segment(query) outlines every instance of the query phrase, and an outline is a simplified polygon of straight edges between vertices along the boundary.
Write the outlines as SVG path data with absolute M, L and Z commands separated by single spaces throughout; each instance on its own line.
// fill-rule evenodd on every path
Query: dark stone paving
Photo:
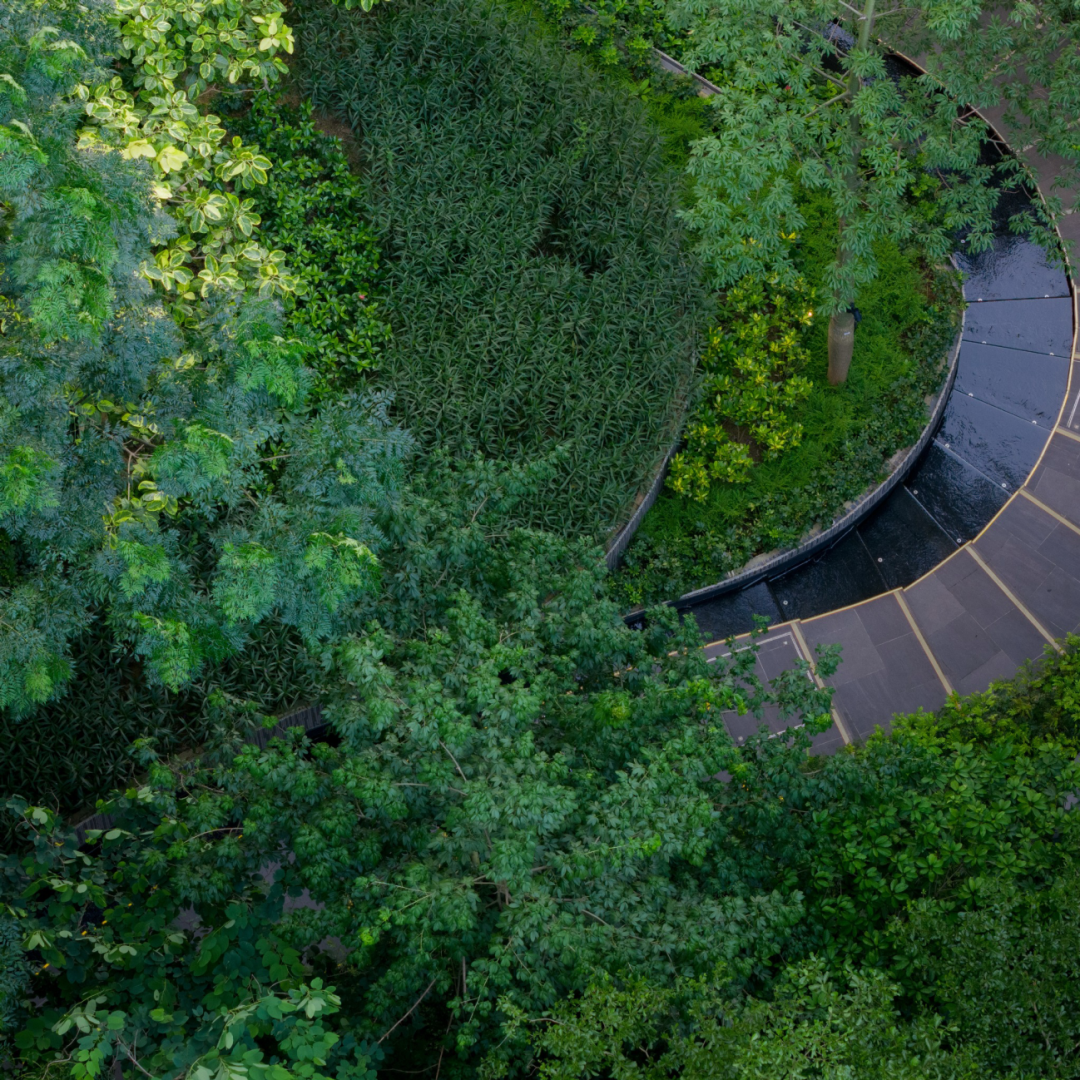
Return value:
M 935 442 L 929 448 L 922 461 L 908 478 L 905 486 L 947 534 L 959 544 L 972 540 L 1007 501 L 1009 493 L 957 455 Z
M 970 304 L 966 312 L 963 336 L 964 340 L 1069 358 L 1072 345 L 1072 306 L 1070 298 L 1028 299 L 1007 300 Z
M 1080 440 L 1058 433 L 1051 438 L 1045 454 L 1026 487 L 1029 492 L 1052 510 L 1080 527 Z
M 784 671 L 794 666 L 797 661 L 807 659 L 794 633 L 788 625 L 771 630 L 758 640 L 758 653 L 755 660 L 755 674 L 764 686 Z M 780 735 L 793 725 L 793 720 L 782 718 L 776 706 L 769 706 L 759 718 L 750 713 L 739 715 L 733 711 L 724 713 L 724 722 L 736 744 L 742 744 L 764 725 L 773 736 Z M 836 753 L 844 744 L 843 736 L 834 724 L 832 728 L 813 738 L 812 752 L 821 755 Z M 728 656 L 728 649 L 725 643 L 714 643 L 705 649 L 710 658 Z M 745 639 L 740 645 L 746 646 Z
M 1003 582 L 1055 638 L 1080 629 L 1080 534 L 1020 495 L 1009 503 L 990 528 L 975 542 L 974 547 Z M 1038 649 L 1026 655 L 1035 657 L 1042 651 Z
M 915 579 L 928 568 L 937 564 L 954 552 L 957 546 L 954 538 L 947 533 L 911 492 L 902 485 L 887 503 L 886 512 L 876 515 L 859 527 L 860 537 L 888 588 L 900 587 Z
M 754 615 L 765 617 L 772 623 L 777 623 L 785 620 L 765 581 L 744 589 L 694 606 L 692 613 L 704 638 L 713 641 L 748 633 L 754 629 Z
M 802 565 L 769 583 L 784 619 L 807 618 L 885 591 L 889 588 L 875 560 L 871 556 L 857 531 L 853 531 L 813 561 Z
M 1009 678 L 1027 657 L 1040 655 L 1045 639 L 967 551 L 963 550 L 926 578 L 905 590 L 904 596 L 916 622 L 951 686 L 960 694 L 983 690 L 992 680 Z
M 1070 394 L 1066 401 L 1061 420 L 1061 426 L 1080 435 L 1080 355 L 1074 359 Z
M 995 406 L 1043 428 L 1052 428 L 1056 422 L 1061 405 L 1062 389 L 1067 382 L 1069 361 L 1063 356 L 1052 356 L 966 341 L 961 346 L 954 392 Z
M 843 662 L 830 683 L 835 689 L 834 704 L 854 742 L 862 742 L 879 726 L 888 729 L 893 713 L 938 709 L 945 699 L 945 690 L 895 595 L 890 593 L 849 609 L 824 615 L 802 624 L 803 635 L 811 649 L 819 644 L 839 643 L 842 647 Z
M 965 294 L 971 302 L 1024 298 L 1065 297 L 1070 296 L 1066 276 L 1060 269 L 1051 267 L 1047 262 L 1044 250 L 1033 242 L 1012 234 L 995 236 L 993 250 L 974 255 L 963 252 L 956 255 L 957 265 L 965 274 Z
M 950 398 L 942 426 L 937 438 L 943 447 L 952 451 L 1010 494 L 1021 485 L 1036 462 L 1048 437 L 1047 430 L 997 406 L 954 392 Z

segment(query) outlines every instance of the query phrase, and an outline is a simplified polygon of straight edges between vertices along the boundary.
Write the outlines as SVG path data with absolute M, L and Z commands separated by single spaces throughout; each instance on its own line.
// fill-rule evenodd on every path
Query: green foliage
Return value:
M 345 393 L 316 411 L 310 398 L 315 376 L 304 364 L 317 346 L 301 323 L 285 338 L 279 310 L 258 297 L 265 279 L 251 245 L 257 218 L 235 192 L 265 180 L 265 160 L 234 143 L 230 158 L 217 146 L 225 131 L 182 134 L 198 143 L 179 176 L 181 244 L 205 232 L 201 260 L 244 260 L 256 277 L 222 295 L 210 289 L 167 311 L 138 270 L 169 225 L 152 193 L 144 164 L 77 134 L 79 87 L 101 82 L 100 63 L 117 47 L 131 59 L 138 94 L 168 97 L 146 122 L 167 127 L 169 147 L 184 124 L 211 124 L 174 84 L 195 95 L 229 56 L 228 79 L 273 73 L 283 28 L 263 26 L 258 9 L 228 7 L 224 2 L 209 6 L 236 33 L 218 57 L 204 52 L 208 10 L 132 9 L 125 45 L 117 46 L 109 19 L 98 9 L 18 3 L 4 8 L 0 60 L 11 76 L 0 102 L 0 187 L 5 298 L 0 367 L 0 519 L 15 572 L 0 592 L 0 707 L 23 715 L 61 692 L 73 667 L 69 644 L 98 614 L 120 657 L 145 662 L 147 674 L 175 690 L 239 649 L 258 621 L 270 618 L 296 628 L 310 647 L 351 625 L 351 603 L 377 587 L 375 508 L 393 495 L 410 441 L 388 421 L 386 398 Z M 268 556 L 258 581 L 226 558 L 218 580 L 217 559 L 257 544 Z M 173 15 L 192 33 L 177 40 L 165 33 Z M 274 38 L 243 45 L 253 26 Z M 245 222 L 228 221 L 223 207 L 235 203 Z M 193 73 L 205 61 L 211 75 Z
M 374 237 L 363 225 L 365 205 L 360 181 L 352 175 L 340 141 L 317 131 L 309 102 L 296 110 L 265 93 L 255 97 L 250 114 L 232 125 L 248 139 L 256 141 L 275 163 L 267 183 L 252 192 L 254 209 L 261 219 L 260 232 L 264 243 L 286 253 L 296 290 L 283 299 L 286 329 L 312 343 L 311 365 L 316 374 L 315 395 L 323 399 L 357 387 L 359 374 L 378 365 L 380 353 L 389 338 L 389 328 L 377 316 L 377 305 L 367 299 L 379 277 L 379 253 Z
M 653 75 L 654 62 L 648 50 L 655 46 L 669 51 L 678 44 L 666 22 L 667 3 L 662 0 L 598 0 L 588 3 L 583 0 L 538 0 L 537 6 L 571 47 L 581 51 L 600 67 L 614 73 L 624 68 L 635 74 Z
M 214 695 L 216 735 L 202 758 L 166 761 L 142 744 L 145 784 L 100 806 L 114 817 L 102 845 L 75 857 L 73 843 L 44 811 L 16 808 L 43 833 L 33 858 L 57 860 L 44 868 L 9 858 L 7 895 L 20 894 L 22 940 L 60 973 L 35 968 L 16 1021 L 36 1067 L 109 1029 L 47 1034 L 99 993 L 108 997 L 94 1015 L 121 1013 L 124 1044 L 154 1053 L 167 1040 L 124 956 L 171 966 L 168 995 L 219 986 L 202 1020 L 185 1009 L 183 1044 L 223 1054 L 219 1006 L 238 1009 L 331 973 L 341 1001 L 341 1045 L 380 1046 L 393 1069 L 523 1074 L 536 1047 L 555 1063 L 564 1049 L 597 1070 L 640 1045 L 683 1054 L 688 1077 L 706 1068 L 707 1031 L 737 1075 L 814 1076 L 813 1068 L 972 1076 L 972 1065 L 1025 1053 L 1033 1027 L 1022 1027 L 1007 1048 L 953 1042 L 954 1021 L 973 1029 L 937 959 L 987 905 L 994 881 L 1026 893 L 1068 876 L 1080 839 L 1080 819 L 1066 808 L 1080 778 L 1072 750 L 1046 741 L 1030 754 L 1011 747 L 929 746 L 903 734 L 822 761 L 808 758 L 811 736 L 829 725 L 829 699 L 798 666 L 765 693 L 752 679 L 753 649 L 707 663 L 693 628 L 662 607 L 643 632 L 629 631 L 602 592 L 603 571 L 588 545 L 505 524 L 555 464 L 503 470 L 482 459 L 464 468 L 436 461 L 431 488 L 386 510 L 380 527 L 396 538 L 368 632 L 338 641 L 324 677 L 333 742 L 311 746 L 298 731 L 264 751 L 242 743 L 253 709 Z M 724 710 L 762 706 L 780 702 L 807 723 L 778 740 L 765 731 L 736 748 L 721 723 Z M 79 883 L 114 891 L 83 913 L 73 938 L 61 938 Z M 1037 1003 L 1069 1001 L 1069 962 L 1062 961 Z M 630 998 L 612 998 L 598 972 L 634 971 Z M 625 1013 L 627 1037 L 618 1044 L 597 1030 L 611 1008 Z M 569 1024 L 564 1043 L 529 1041 L 553 1017 Z M 154 952 L 164 928 L 177 935 L 175 955 Z M 1063 1046 L 1073 1020 L 1060 1008 L 1054 1038 Z M 1041 943 L 1025 971 L 1044 968 Z M 822 654 L 818 668 L 829 675 L 837 658 Z M 1020 907 L 1010 934 L 1027 924 Z M 897 1010 L 914 1001 L 925 1016 Z
M 542 1007 L 585 985 L 590 969 L 609 955 L 660 980 L 736 958 L 750 969 L 774 955 L 801 909 L 798 900 L 753 888 L 731 895 L 710 870 L 719 842 L 714 804 L 723 789 L 720 769 L 741 770 L 749 752 L 731 746 L 720 712 L 759 697 L 747 676 L 754 654 L 741 652 L 731 669 L 704 661 L 695 635 L 662 611 L 647 634 L 631 632 L 599 593 L 601 571 L 587 546 L 524 530 L 490 536 L 514 479 L 495 486 L 487 466 L 479 466 L 468 492 L 419 571 L 419 586 L 471 544 L 478 600 L 451 588 L 416 638 L 378 631 L 343 641 L 337 652 L 329 714 L 340 745 L 309 746 L 297 736 L 264 752 L 228 739 L 206 759 L 166 764 L 144 754 L 148 785 L 109 802 L 113 826 L 98 851 L 79 857 L 51 817 L 37 850 L 66 866 L 8 868 L 24 894 L 24 941 L 45 949 L 57 979 L 39 970 L 33 979 L 48 1005 L 31 1007 L 22 1030 L 41 1032 L 43 1061 L 61 1047 L 47 1032 L 84 997 L 83 984 L 108 995 L 107 1010 L 124 1012 L 127 1046 L 138 1028 L 151 1047 L 162 1035 L 135 1006 L 133 985 L 110 967 L 122 944 L 149 958 L 178 911 L 191 907 L 208 935 L 179 930 L 177 962 L 214 969 L 230 1009 L 250 969 L 264 988 L 278 978 L 261 953 L 307 957 L 306 981 L 332 964 L 310 947 L 336 938 L 337 984 L 355 1039 L 382 1043 L 397 1067 L 434 1065 L 441 1055 L 473 1065 L 502 1042 L 506 1009 Z M 95 938 L 62 938 L 68 876 L 113 890 Z M 785 698 L 810 724 L 784 752 L 802 759 L 811 733 L 829 725 L 828 698 L 800 670 L 786 684 Z M 515 1039 L 496 1054 L 513 1063 L 528 1049 Z M 304 889 L 312 902 L 281 908 L 281 898 Z M 196 1048 L 205 1035 L 190 1028 Z
M 90 837 L 99 844 L 93 857 L 79 850 L 77 839 L 51 812 L 16 801 L 11 805 L 33 842 L 23 859 L 5 858 L 4 883 L 23 934 L 23 946 L 35 959 L 34 982 L 45 1000 L 13 1038 L 21 1069 L 32 1075 L 59 1069 L 76 1080 L 93 1080 L 112 1071 L 138 1070 L 164 1078 L 243 1080 L 252 1073 L 276 1080 L 374 1080 L 378 1050 L 334 1029 L 342 999 L 321 978 L 306 979 L 300 953 L 273 931 L 286 899 L 281 887 L 258 888 L 254 880 L 202 908 L 194 925 L 170 870 L 178 849 L 192 842 L 186 825 L 166 815 L 157 833 L 140 835 L 118 827 Z M 136 805 L 154 801 L 148 788 L 130 791 L 126 800 Z
M 838 980 L 817 960 L 787 970 L 771 1001 L 741 996 L 721 979 L 677 982 L 674 990 L 650 984 L 644 979 L 627 980 L 617 986 L 609 975 L 590 987 L 579 1001 L 562 1003 L 554 1012 L 552 1026 L 540 1028 L 536 1043 L 546 1058 L 538 1071 L 543 1080 L 576 1080 L 609 1075 L 625 1080 L 664 1080 L 675 1075 L 682 1080 L 744 1080 L 761 1077 L 783 1080 L 852 1076 L 867 1080 L 965 1080 L 979 1075 L 972 1054 L 949 1047 L 953 1032 L 934 1015 L 920 1015 L 913 1023 L 902 1016 L 897 999 L 900 989 L 877 970 L 848 971 Z
M 29 991 L 31 970 L 27 962 L 22 939 L 22 928 L 18 920 L 5 909 L 0 916 L 0 1054 L 4 1053 L 6 1038 L 15 1025 L 21 1002 Z
M 745 443 L 731 440 L 729 429 L 740 429 L 765 460 L 776 460 L 783 451 L 799 446 L 803 435 L 802 425 L 791 420 L 789 412 L 810 394 L 813 386 L 805 376 L 793 373 L 806 368 L 809 357 L 802 344 L 803 332 L 813 319 L 813 295 L 800 279 L 788 290 L 775 284 L 748 279 L 727 292 L 720 303 L 721 324 L 712 329 L 701 361 L 705 376 L 702 401 L 691 416 L 686 433 L 686 448 L 673 457 L 667 482 L 673 492 L 704 502 L 712 482 L 737 483 L 747 480 L 753 459 Z
M 861 776 L 835 804 L 814 807 L 813 848 L 803 878 L 809 910 L 818 912 L 826 952 L 886 967 L 897 981 L 907 984 L 910 974 L 896 939 L 902 931 L 890 921 L 910 908 L 945 914 L 978 904 L 982 883 L 994 877 L 1023 884 L 1044 883 L 1075 850 L 1077 822 L 1064 807 L 1066 793 L 1078 778 L 1069 753 L 1056 744 L 1029 756 L 1004 743 L 983 753 L 961 745 L 945 753 L 919 753 L 916 744 L 901 738 L 869 749 Z
M 675 436 L 689 392 L 700 293 L 693 265 L 683 256 L 675 217 L 680 181 L 663 163 L 664 148 L 640 107 L 536 31 L 534 23 L 483 0 L 456 0 L 435 6 L 407 1 L 386 6 L 374 19 L 347 20 L 325 7 L 303 15 L 297 31 L 304 64 L 303 85 L 316 107 L 348 120 L 360 140 L 367 213 L 383 251 L 387 317 L 395 331 L 379 365 L 401 419 L 422 444 L 469 457 L 477 450 L 495 459 L 521 461 L 563 445 L 568 450 L 555 474 L 526 512 L 531 523 L 562 531 L 600 535 L 617 523 Z
M 974 1047 L 981 1075 L 1067 1077 L 1077 1076 L 1076 1047 L 1079 1036 L 1080 974 L 1077 962 L 1080 944 L 1080 875 L 1074 865 L 1042 890 L 1023 889 L 1010 882 L 989 882 L 980 890 L 979 907 L 949 920 L 915 906 L 907 931 L 908 956 L 925 987 L 924 993 Z
M 954 63 L 936 64 L 935 76 L 893 78 L 886 67 L 884 39 L 896 34 L 915 55 L 949 50 L 931 47 L 950 16 L 971 27 L 977 23 L 979 4 L 912 4 L 884 10 L 875 25 L 875 4 L 868 0 L 864 13 L 828 0 L 751 0 L 677 0 L 669 10 L 670 23 L 686 33 L 683 59 L 692 69 L 719 68 L 719 90 L 709 101 L 715 112 L 715 135 L 695 143 L 689 168 L 699 199 L 685 214 L 697 237 L 699 252 L 722 286 L 754 273 L 792 281 L 796 272 L 787 235 L 803 228 L 797 189 L 826 193 L 840 225 L 831 260 L 825 265 L 819 306 L 827 314 L 847 309 L 878 273 L 878 246 L 884 241 L 917 246 L 932 264 L 949 256 L 957 230 L 967 230 L 970 251 L 985 250 L 992 242 L 992 215 L 1002 192 L 1021 184 L 1024 169 L 1010 156 L 991 164 L 983 149 L 992 137 L 984 124 L 958 122 L 958 102 L 968 104 L 968 82 L 951 78 Z M 1037 206 L 1014 219 L 1014 227 L 1034 230 L 1050 248 L 1054 243 L 1047 216 Z M 922 214 L 917 191 L 927 170 L 939 181 L 936 216 Z M 1000 83 L 984 74 L 997 51 L 984 50 L 980 103 L 1001 98 Z M 912 48 L 904 22 L 921 18 L 931 29 L 921 48 Z M 852 26 L 851 48 L 840 47 L 838 32 L 815 32 L 815 28 Z M 968 39 L 985 45 L 975 32 Z
M 78 109 L 67 99 L 80 79 L 95 77 L 108 38 L 89 12 L 14 4 L 6 6 L 0 24 L 0 68 L 6 76 L 0 87 L 0 239 L 4 245 L 4 291 L 22 296 L 21 309 L 5 298 L 5 333 L 17 328 L 30 313 L 45 339 L 88 339 L 98 333 L 116 303 L 114 273 L 131 274 L 132 246 L 148 238 L 149 216 L 140 179 L 110 156 L 72 155 Z
M 133 76 L 126 86 L 121 75 L 105 81 L 83 80 L 75 89 L 92 123 L 80 132 L 79 149 L 115 148 L 124 159 L 148 162 L 154 178 L 152 193 L 177 224 L 157 241 L 152 258 L 142 259 L 141 273 L 164 291 L 174 314 L 183 320 L 198 320 L 197 301 L 217 291 L 235 295 L 254 290 L 264 297 L 290 293 L 296 284 L 283 267 L 284 253 L 262 247 L 256 230 L 260 220 L 243 192 L 265 183 L 272 161 L 235 137 L 230 143 L 217 115 L 200 111 L 195 102 L 208 93 L 230 92 L 251 83 L 269 86 L 287 70 L 280 53 L 292 53 L 293 37 L 280 0 L 198 0 L 194 2 L 121 0 L 105 18 L 118 37 L 116 54 L 130 63 Z
M 1076 870 L 1073 866 L 1042 890 L 1027 890 L 997 880 L 981 883 L 977 907 L 950 917 L 915 902 L 901 936 L 919 982 L 915 1001 L 875 967 L 849 968 L 834 976 L 818 957 L 785 970 L 766 1001 L 741 994 L 722 968 L 711 979 L 677 980 L 672 988 L 637 978 L 613 979 L 602 972 L 579 999 L 562 1002 L 536 1025 L 533 1038 L 544 1059 L 539 1074 L 551 1080 L 598 1076 L 655 1078 L 768 1077 L 790 1080 L 826 1076 L 891 1077 L 1075 1077 L 1078 988 L 1076 953 L 1080 923 Z
M 920 712 L 896 719 L 895 728 L 930 746 L 946 746 L 968 744 L 985 747 L 1004 740 L 1023 747 L 1035 747 L 1048 739 L 1080 751 L 1080 639 L 1070 634 L 1058 649 L 1048 646 L 1043 657 L 1026 663 L 1010 681 L 992 684 L 987 691 L 962 697 L 953 694 L 937 713 Z
M 249 700 L 265 713 L 283 715 L 317 699 L 321 668 L 294 631 L 270 621 L 259 625 L 246 641 L 242 652 L 217 665 L 174 693 L 152 678 L 138 657 L 115 654 L 110 636 L 97 621 L 73 641 L 70 680 L 79 690 L 44 704 L 25 719 L 0 716 L 0 739 L 6 747 L 0 797 L 31 796 L 68 814 L 91 807 L 102 792 L 131 784 L 138 766 L 129 749 L 138 738 L 151 737 L 165 754 L 203 745 L 222 722 L 221 701 Z M 12 838 L 6 821 L 0 834 L 0 848 L 9 848 Z M 64 732 L 63 742 L 58 742 L 57 732 Z
M 625 607 L 673 596 L 717 581 L 758 554 L 796 546 L 815 525 L 826 527 L 852 501 L 881 479 L 890 456 L 915 442 L 927 421 L 926 399 L 939 388 L 944 372 L 943 362 L 956 336 L 959 297 L 952 272 L 929 270 L 916 253 L 885 245 L 878 251 L 879 275 L 857 298 L 863 318 L 858 330 L 851 373 L 846 384 L 834 388 L 827 383 L 827 320 L 816 320 L 803 335 L 796 353 L 806 359 L 791 374 L 811 381 L 811 394 L 787 413 L 783 424 L 802 427 L 802 443 L 754 466 L 745 483 L 710 482 L 707 498 L 699 503 L 666 489 L 644 520 L 611 584 Z M 823 197 L 814 195 L 803 206 L 808 228 L 798 237 L 798 270 L 817 298 L 835 234 L 835 222 Z

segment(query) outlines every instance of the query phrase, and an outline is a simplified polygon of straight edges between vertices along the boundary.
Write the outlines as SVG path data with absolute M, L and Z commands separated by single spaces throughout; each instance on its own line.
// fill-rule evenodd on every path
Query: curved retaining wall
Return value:
M 681 606 L 692 606 L 696 603 L 743 588 L 769 577 L 776 576 L 829 547 L 875 510 L 906 477 L 932 440 L 942 420 L 954 385 L 963 333 L 962 328 L 950 351 L 946 379 L 933 404 L 929 421 L 915 444 L 894 456 L 888 476 L 879 484 L 869 490 L 827 528 L 809 537 L 795 548 L 767 553 L 756 557 L 744 566 L 732 572 L 719 582 L 680 596 L 675 603 Z
M 911 447 L 894 457 L 887 477 L 878 485 L 870 489 L 826 528 L 808 537 L 795 548 L 765 553 L 727 575 L 720 581 L 683 595 L 669 603 L 687 606 L 745 587 L 802 562 L 828 547 L 872 512 L 904 478 L 929 444 L 942 418 L 953 384 L 963 331 L 963 325 L 950 353 L 946 380 L 931 409 L 931 417 L 918 441 Z M 670 463 L 682 440 L 681 432 L 665 455 L 643 497 L 636 503 L 630 518 L 607 544 L 604 558 L 610 571 L 616 568 L 642 521 L 657 499 L 663 486 Z M 657 49 L 652 49 L 653 55 L 664 70 L 690 78 L 697 84 L 701 96 L 710 97 L 720 89 L 704 77 L 690 71 L 673 58 Z M 642 609 L 637 608 L 627 614 L 627 620 L 637 619 Z

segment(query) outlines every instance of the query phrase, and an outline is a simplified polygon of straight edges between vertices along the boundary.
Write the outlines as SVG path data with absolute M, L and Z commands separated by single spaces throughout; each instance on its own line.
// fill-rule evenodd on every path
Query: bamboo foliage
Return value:
M 564 532 L 601 534 L 617 523 L 677 432 L 690 386 L 700 295 L 696 268 L 684 253 L 676 217 L 679 179 L 662 163 L 662 147 L 639 105 L 616 92 L 523 19 L 484 0 L 403 1 L 365 17 L 318 6 L 297 13 L 305 92 L 317 106 L 347 119 L 362 142 L 367 219 L 379 236 L 387 273 L 387 307 L 395 336 L 381 363 L 405 425 L 427 446 L 521 461 L 564 445 L 567 455 L 531 508 L 530 524 Z

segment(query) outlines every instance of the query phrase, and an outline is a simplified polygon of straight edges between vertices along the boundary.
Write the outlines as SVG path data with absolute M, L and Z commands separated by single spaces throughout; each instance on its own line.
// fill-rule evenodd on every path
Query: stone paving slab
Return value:
M 888 591 L 888 586 L 875 560 L 870 554 L 857 531 L 853 530 L 845 538 L 810 562 L 801 565 L 769 583 L 784 619 L 807 618 L 839 606 L 859 601 L 868 595 Z M 828 557 L 838 550 L 843 554 L 842 558 Z
M 797 661 L 807 659 L 796 635 L 790 624 L 786 623 L 772 628 L 758 640 L 758 651 L 755 663 L 755 674 L 764 686 L 783 672 L 795 666 Z M 778 708 L 770 705 L 759 718 L 749 713 L 740 716 L 734 711 L 725 712 L 723 718 L 728 731 L 737 745 L 741 745 L 764 724 L 772 735 L 780 735 L 793 725 L 791 718 L 781 718 Z M 819 755 L 836 753 L 844 744 L 843 736 L 835 726 L 813 738 L 810 752 Z M 729 655 L 726 642 L 714 642 L 704 648 L 709 659 Z M 745 636 L 741 642 L 736 642 L 736 648 L 749 646 Z
M 835 689 L 834 704 L 853 740 L 861 743 L 879 726 L 888 731 L 893 714 L 937 709 L 945 702 L 946 691 L 895 594 L 889 593 L 849 609 L 831 613 L 800 623 L 808 646 L 838 642 L 842 647 L 843 663 L 829 683 Z
M 1041 654 L 1045 639 L 965 548 L 921 581 L 906 589 L 904 595 L 914 618 L 950 685 L 960 694 L 983 690 L 993 680 L 1010 678 L 1025 659 Z
M 958 455 L 935 442 L 927 453 L 924 461 L 906 482 L 908 490 L 947 534 L 959 544 L 973 539 L 1008 499 L 1009 493 Z
M 1048 437 L 1048 431 L 1023 418 L 980 400 L 953 393 L 950 398 L 937 440 L 945 449 L 950 449 L 1011 495 L 1022 484 L 1038 459 Z
M 1026 490 L 1051 509 L 1080 527 L 1080 440 L 1061 433 L 1053 435 L 1037 468 L 1026 486 Z
M 1070 385 L 1070 391 L 1064 405 L 1063 414 L 1060 422 L 1060 426 L 1075 433 L 1080 434 L 1080 357 L 1074 358 L 1072 377 Z
M 1070 361 L 1063 356 L 1055 356 L 964 341 L 960 351 L 954 393 L 960 393 L 1002 409 L 1049 430 L 1055 426 L 1068 380 Z
M 983 344 L 1005 347 L 1069 358 L 1071 354 L 1073 329 L 1072 324 L 1072 301 L 1067 298 L 1007 300 L 970 304 L 965 313 L 963 339 Z
M 1080 535 L 1022 496 L 1012 500 L 973 546 L 1002 581 L 1050 634 L 1058 638 L 1080 629 Z M 1039 656 L 1041 647 L 1027 655 Z
M 954 540 L 907 488 L 901 485 L 890 501 L 888 514 L 878 515 L 859 527 L 859 535 L 888 588 L 900 587 L 921 574 L 922 570 L 948 557 L 957 548 Z
M 993 250 L 973 255 L 965 253 L 957 255 L 957 265 L 965 274 L 964 289 L 966 297 L 972 302 L 1012 299 L 1055 297 L 1069 297 L 1068 281 L 1063 271 L 1048 264 L 1045 251 L 1038 244 L 1019 236 L 1008 234 L 994 237 Z
M 703 636 L 710 641 L 731 635 L 748 634 L 754 627 L 754 616 L 758 615 L 768 619 L 770 623 L 778 623 L 785 620 L 766 583 L 762 581 L 755 585 L 694 606 L 692 615 L 687 616 L 695 619 Z

